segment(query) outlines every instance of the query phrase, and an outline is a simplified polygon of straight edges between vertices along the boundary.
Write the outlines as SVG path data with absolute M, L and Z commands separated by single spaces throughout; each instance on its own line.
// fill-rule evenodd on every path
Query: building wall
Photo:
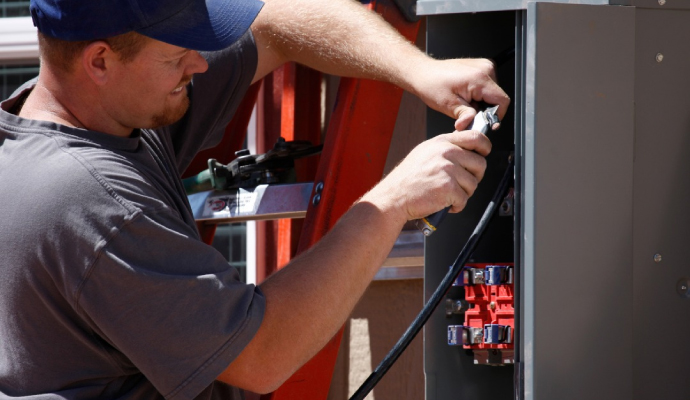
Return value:
M 36 31 L 29 16 L 29 1 L 7 0 L 0 0 L 0 99 L 6 98 L 22 83 L 38 74 L 38 57 Z
M 395 344 L 422 308 L 424 302 L 423 293 L 423 280 L 421 275 L 413 279 L 373 281 L 351 315 L 346 325 L 339 355 L 337 360 L 328 400 L 346 400 L 354 393 Z M 424 399 L 423 349 L 422 332 L 413 341 L 367 398 L 367 400 L 383 400 Z M 425 127 L 426 107 L 419 99 L 408 93 L 404 93 L 386 165 L 386 172 L 390 171 L 412 148 L 425 139 Z
M 355 309 L 346 325 L 340 352 L 338 358 L 328 400 L 341 400 L 348 399 L 386 355 L 402 335 L 421 309 L 423 304 L 423 279 L 418 279 L 405 280 L 377 281 L 372 283 Z M 424 399 L 424 389 L 422 334 L 420 333 L 369 395 L 368 400 Z

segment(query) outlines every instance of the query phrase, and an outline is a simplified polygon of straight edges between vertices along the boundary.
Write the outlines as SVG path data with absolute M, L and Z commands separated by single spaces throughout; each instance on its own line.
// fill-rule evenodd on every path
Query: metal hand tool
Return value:
M 492 129 L 493 125 L 499 123 L 497 112 L 498 110 L 498 106 L 494 106 L 482 111 L 478 112 L 474 119 L 473 123 L 469 130 L 478 131 L 485 135 Z M 447 207 L 424 218 L 419 219 L 415 223 L 418 229 L 420 229 L 425 236 L 430 236 L 438 227 L 450 209 L 450 206 Z

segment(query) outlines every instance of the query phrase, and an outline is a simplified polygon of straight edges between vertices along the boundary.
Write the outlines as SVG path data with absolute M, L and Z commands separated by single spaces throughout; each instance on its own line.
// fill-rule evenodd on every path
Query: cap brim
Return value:
M 182 10 L 170 18 L 143 29 L 137 30 L 137 32 L 149 37 L 177 46 L 200 51 L 214 51 L 226 48 L 236 42 L 249 28 L 263 6 L 263 2 L 256 0 L 200 0 L 192 1 Z

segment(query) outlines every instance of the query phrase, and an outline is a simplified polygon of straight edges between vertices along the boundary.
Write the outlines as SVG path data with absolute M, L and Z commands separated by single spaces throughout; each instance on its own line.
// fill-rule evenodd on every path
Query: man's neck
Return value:
M 61 103 L 49 89 L 45 87 L 39 79 L 36 85 L 28 95 L 25 100 L 18 114 L 21 118 L 52 122 L 67 126 L 86 129 L 86 126 L 66 107 Z
M 96 117 L 98 109 L 97 106 L 98 102 L 89 100 L 88 96 L 82 94 L 82 103 L 72 104 L 68 100 L 72 98 L 68 94 L 47 85 L 40 78 L 33 89 L 26 98 L 25 102 L 19 111 L 18 116 L 27 119 L 46 121 L 51 122 L 70 127 L 92 130 L 94 130 L 119 136 L 129 136 L 132 132 L 116 123 L 114 126 L 103 126 L 93 121 L 105 121 L 109 119 Z M 85 114 L 79 114 L 74 110 L 83 110 L 87 107 L 92 107 L 92 110 Z M 84 106 L 85 103 L 89 103 L 89 106 Z M 82 118 L 86 115 L 86 119 Z

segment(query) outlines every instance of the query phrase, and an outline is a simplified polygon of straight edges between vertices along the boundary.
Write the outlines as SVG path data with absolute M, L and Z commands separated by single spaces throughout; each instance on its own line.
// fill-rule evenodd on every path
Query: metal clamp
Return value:
M 477 268 L 465 268 L 462 272 L 462 281 L 463 285 L 474 285 L 485 284 L 485 274 L 483 269 Z
M 448 325 L 448 345 L 455 346 L 463 345 L 467 346 L 475 344 L 482 344 L 482 328 L 479 328 L 461 325 Z
M 484 344 L 504 344 L 512 342 L 512 330 L 510 326 L 494 324 L 488 324 L 484 325 L 483 340 Z
M 486 285 L 498 285 L 513 284 L 513 268 L 509 266 L 490 265 L 484 268 L 484 281 Z

